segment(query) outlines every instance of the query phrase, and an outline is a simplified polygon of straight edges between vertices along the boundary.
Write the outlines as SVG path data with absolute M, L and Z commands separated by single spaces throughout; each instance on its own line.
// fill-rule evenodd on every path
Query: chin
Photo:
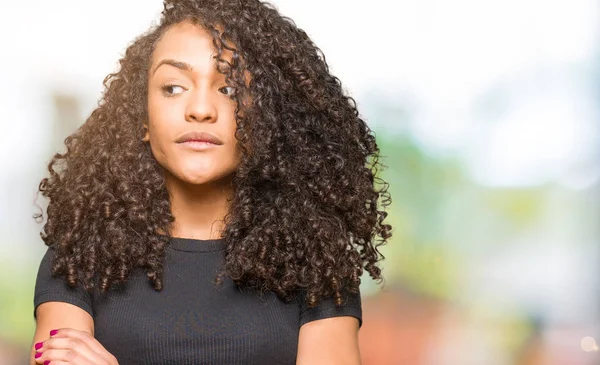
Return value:
M 216 172 L 202 171 L 204 172 L 192 172 L 189 171 L 173 175 L 178 179 L 188 184 L 195 185 L 202 185 L 206 184 L 223 182 L 225 179 L 231 175 L 231 173 L 223 172 L 222 171 Z
M 220 161 L 194 160 L 186 160 L 173 164 L 167 164 L 162 165 L 168 179 L 173 179 L 181 183 L 193 185 L 200 185 L 218 183 L 225 183 L 232 175 L 235 170 L 236 166 L 225 159 Z
M 178 178 L 183 182 L 184 182 L 188 184 L 197 185 L 201 185 L 213 182 L 219 179 L 215 177 L 210 175 L 205 174 L 199 175 L 190 174 L 186 174 Z

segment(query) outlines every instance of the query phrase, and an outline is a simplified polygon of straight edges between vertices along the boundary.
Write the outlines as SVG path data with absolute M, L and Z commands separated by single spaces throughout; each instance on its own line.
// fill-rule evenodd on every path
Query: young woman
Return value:
M 55 156 L 49 165 L 49 177 L 42 180 L 39 189 L 48 200 L 47 221 L 41 235 L 48 248 L 39 268 L 34 297 L 36 324 L 31 364 L 359 364 L 358 331 L 361 324 L 360 277 L 365 270 L 376 280 L 382 279 L 378 262 L 383 258 L 378 249 L 391 235 L 384 208 L 390 201 L 386 183 L 376 177 L 379 151 L 373 134 L 359 114 L 352 98 L 344 95 L 340 81 L 330 74 L 323 55 L 304 32 L 270 6 L 257 0 L 165 0 L 160 24 L 135 40 L 120 62 L 120 70 L 104 79 L 106 90 L 99 105 L 80 128 L 65 140 L 66 152 Z

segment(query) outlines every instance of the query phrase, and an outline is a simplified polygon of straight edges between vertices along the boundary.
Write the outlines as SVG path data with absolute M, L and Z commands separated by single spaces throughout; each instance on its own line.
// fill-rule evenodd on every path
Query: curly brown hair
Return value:
M 374 134 L 359 114 L 354 99 L 344 94 L 340 80 L 331 74 L 322 52 L 292 20 L 281 15 L 272 5 L 256 0 L 165 0 L 160 23 L 134 40 L 120 61 L 120 70 L 107 76 L 103 83 L 105 90 L 97 107 L 80 127 L 65 140 L 66 152 L 55 154 L 48 166 L 49 176 L 40 182 L 39 191 L 48 199 L 47 220 L 40 236 L 57 253 L 52 268 L 54 274 L 64 276 L 71 287 L 81 285 L 88 290 L 98 286 L 103 293 L 114 284 L 125 282 L 133 268 L 143 268 L 156 291 L 162 289 L 163 263 L 173 217 L 163 171 L 142 139 L 147 115 L 148 70 L 153 49 L 168 28 L 183 21 L 189 21 L 208 30 L 218 54 L 217 68 L 235 88 L 236 137 L 243 156 L 233 176 L 234 196 L 224 222 L 225 257 L 221 273 L 214 279 L 221 283 L 226 274 L 237 284 L 274 292 L 283 300 L 291 300 L 300 289 L 305 292 L 308 305 L 313 306 L 326 297 L 334 297 L 338 305 L 342 303 L 344 290 L 357 293 L 364 269 L 376 280 L 383 280 L 378 262 L 384 257 L 378 249 L 391 235 L 392 226 L 383 223 L 387 215 L 384 209 L 391 202 L 387 183 L 378 176 L 379 150 Z M 221 58 L 224 49 L 234 51 L 231 63 Z M 251 75 L 251 80 L 244 79 L 244 70 Z

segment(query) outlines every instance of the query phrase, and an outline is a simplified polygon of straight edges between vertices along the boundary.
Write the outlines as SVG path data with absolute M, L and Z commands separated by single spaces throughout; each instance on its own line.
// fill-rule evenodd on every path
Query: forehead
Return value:
M 192 64 L 192 66 L 206 66 L 214 64 L 212 57 L 216 54 L 216 50 L 213 44 L 213 39 L 211 34 L 205 29 L 198 25 L 187 22 L 183 22 L 174 25 L 167 30 L 165 32 L 157 44 L 152 55 L 152 66 L 164 58 L 171 58 Z M 230 51 L 224 49 L 221 56 L 224 59 L 230 61 L 232 54 Z

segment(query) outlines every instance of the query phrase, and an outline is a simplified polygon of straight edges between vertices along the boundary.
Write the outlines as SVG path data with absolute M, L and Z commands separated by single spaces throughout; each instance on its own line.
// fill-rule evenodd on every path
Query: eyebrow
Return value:
M 185 62 L 172 59 L 162 59 L 157 65 L 154 69 L 152 73 L 152 75 L 154 75 L 159 67 L 164 64 L 173 66 L 181 70 L 189 72 L 193 72 L 193 67 L 189 64 Z

